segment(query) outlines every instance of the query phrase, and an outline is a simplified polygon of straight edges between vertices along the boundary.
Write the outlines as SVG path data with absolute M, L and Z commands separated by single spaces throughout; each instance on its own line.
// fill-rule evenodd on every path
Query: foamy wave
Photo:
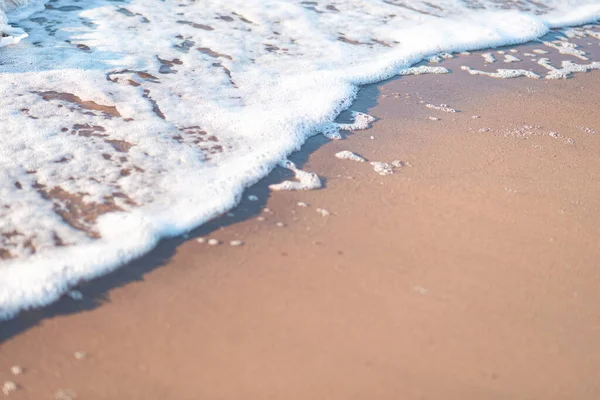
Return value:
M 392 77 L 422 59 L 443 52 L 454 52 L 522 42 L 544 35 L 551 27 L 597 20 L 600 6 L 589 1 L 520 1 L 512 10 L 500 9 L 496 1 L 403 1 L 331 0 L 326 3 L 276 0 L 195 1 L 191 0 L 127 0 L 117 3 L 107 0 L 55 0 L 44 11 L 14 25 L 24 14 L 1 0 L 0 30 L 18 42 L 17 28 L 28 32 L 30 37 L 18 46 L 0 48 L 0 135 L 0 318 L 7 318 L 24 308 L 48 304 L 81 280 L 101 275 L 150 250 L 160 238 L 182 234 L 235 206 L 244 188 L 260 179 L 312 135 L 322 132 L 355 98 L 358 86 Z M 44 2 L 27 2 L 29 13 Z
M 8 23 L 17 22 L 28 17 L 34 13 L 43 10 L 44 4 L 47 0 L 0 0 L 0 48 L 16 44 L 28 36 L 22 29 L 13 27 Z

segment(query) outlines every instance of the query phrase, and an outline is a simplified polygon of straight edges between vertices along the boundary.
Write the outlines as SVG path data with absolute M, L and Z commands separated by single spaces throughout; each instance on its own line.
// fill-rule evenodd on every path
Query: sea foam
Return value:
M 28 17 L 36 12 L 43 11 L 46 0 L 0 0 L 0 47 L 3 47 L 16 44 L 28 36 L 24 30 L 10 25 L 9 22 L 17 22 Z
M 22 309 L 51 303 L 80 281 L 102 275 L 152 249 L 161 238 L 182 234 L 235 206 L 244 189 L 261 178 L 309 138 L 326 130 L 365 128 L 373 119 L 361 113 L 353 124 L 334 125 L 334 119 L 354 101 L 359 85 L 377 82 L 401 73 L 422 59 L 487 47 L 520 43 L 545 35 L 550 28 L 596 21 L 600 15 L 600 5 L 591 1 L 544 0 L 512 2 L 456 0 L 420 1 L 331 0 L 326 3 L 295 0 L 233 0 L 227 1 L 157 0 L 54 0 L 43 10 L 44 1 L 0 1 L 0 172 L 0 318 L 9 318 Z

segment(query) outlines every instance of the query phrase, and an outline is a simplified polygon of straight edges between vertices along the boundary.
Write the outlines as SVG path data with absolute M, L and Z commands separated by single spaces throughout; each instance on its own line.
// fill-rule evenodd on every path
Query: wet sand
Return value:
M 447 75 L 409 76 L 364 88 L 354 110 L 369 112 L 378 118 L 371 129 L 350 134 L 342 142 L 316 137 L 290 159 L 325 179 L 326 188 L 317 191 L 268 193 L 266 186 L 287 174 L 279 169 L 245 194 L 258 196 L 258 201 L 244 200 L 236 210 L 184 239 L 165 241 L 153 253 L 111 275 L 81 286 L 83 301 L 67 297 L 47 309 L 27 312 L 0 326 L 0 383 L 10 379 L 20 385 L 10 399 L 414 399 L 597 399 L 600 395 L 600 137 L 599 99 L 600 71 L 593 71 L 568 80 L 501 80 L 469 75 L 459 67 L 465 62 L 474 67 L 482 57 L 475 53 L 470 57 L 448 60 L 441 64 L 454 72 Z M 388 176 L 377 175 L 369 164 L 334 158 L 335 152 L 350 150 L 372 161 L 401 160 L 411 164 Z M 447 113 L 427 108 L 425 104 L 445 104 L 461 112 Z M 217 247 L 195 241 L 198 236 L 221 240 Z M 25 372 L 15 377 L 9 372 L 12 365 L 22 366 Z M 243 240 L 243 246 L 230 247 L 229 240 Z M 331 215 L 322 217 L 315 209 L 327 209 Z M 86 352 L 82 360 L 74 352 Z

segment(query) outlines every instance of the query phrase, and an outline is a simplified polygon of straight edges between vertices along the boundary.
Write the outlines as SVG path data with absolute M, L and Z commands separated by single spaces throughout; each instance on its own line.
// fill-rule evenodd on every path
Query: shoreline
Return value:
M 37 286 L 38 292 L 54 292 L 53 294 L 60 290 L 63 285 L 63 281 L 70 279 L 73 281 L 78 280 L 84 280 L 87 278 L 81 278 L 82 274 L 76 270 L 78 269 L 73 265 L 69 265 L 69 268 L 65 268 L 65 271 L 53 271 L 57 276 L 62 272 L 68 276 L 59 281 L 53 281 L 52 284 L 53 288 L 50 288 L 50 284 L 40 289 L 41 284 Z M 91 228 L 81 223 L 81 220 L 76 219 L 79 216 L 67 215 L 66 219 L 63 215 L 60 215 L 63 220 L 66 220 L 68 225 L 76 227 L 78 229 L 84 227 L 83 230 L 88 236 L 93 237 L 98 233 Z M 68 204 L 69 201 L 80 203 L 77 205 L 81 208 L 82 200 L 77 196 L 81 196 L 81 194 L 71 197 L 64 193 L 60 192 L 61 194 L 54 197 L 52 200 L 58 204 L 62 202 Z M 54 263 L 54 261 L 45 263 L 45 257 L 40 257 L 35 260 L 35 265 L 39 264 L 39 267 L 47 267 L 50 269 Z M 23 239 L 23 248 L 27 251 L 37 251 L 35 246 L 32 244 L 30 239 Z M 145 252 L 134 246 L 129 246 L 129 248 L 120 249 L 125 253 L 131 252 L 137 254 Z M 96 247 L 92 244 L 90 253 L 94 252 L 98 254 L 97 258 L 102 258 L 102 247 Z M 91 274 L 96 276 L 98 265 L 92 262 L 88 269 L 95 271 Z M 109 202 L 105 208 L 111 210 L 120 209 L 119 206 Z M 42 295 L 35 295 L 33 300 L 28 300 L 29 303 L 35 302 L 39 304 L 40 303 L 45 302 L 45 300 L 42 301 L 38 298 Z M 126 264 L 119 264 L 119 267 L 114 267 L 115 264 L 107 262 L 108 265 L 114 265 L 108 268 L 100 268 L 98 269 L 110 270 L 114 270 Z M 1 249 L 0 256 L 12 257 L 9 250 Z M 112 198 L 120 201 L 122 196 L 127 200 L 127 195 L 120 192 L 116 192 L 120 195 Z M 44 198 L 48 197 L 48 194 L 43 191 L 43 189 L 38 188 L 39 194 Z M 122 170 L 122 174 L 130 174 L 132 170 L 126 168 Z M 6 308 L 10 310 L 7 314 L 10 314 L 14 308 L 11 303 L 11 306 Z M 6 235 L 7 241 L 10 241 L 10 234 Z M 148 237 L 153 236 L 150 231 L 146 236 Z M 89 277 L 89 271 L 82 275 Z M 126 202 L 128 205 L 135 204 L 135 202 Z M 114 255 L 110 258 L 113 259 L 118 258 L 118 256 Z M 17 294 L 20 292 L 16 289 L 12 290 Z M 86 251 L 80 252 L 80 256 L 88 250 L 87 248 Z M 102 204 L 97 204 L 95 205 L 101 208 Z M 178 223 L 185 225 L 182 221 L 178 221 Z M 129 254 L 126 258 L 133 258 Z M 62 242 L 60 236 L 58 242 Z M 17 181 L 18 186 L 22 184 Z M 222 146 L 218 146 L 222 151 Z M 16 237 L 20 235 L 12 235 Z M 151 239 L 150 242 L 154 243 Z M 74 217 L 71 220 L 70 217 Z M 66 250 L 69 247 L 65 247 Z M 136 248 L 133 251 L 132 248 Z
M 151 254 L 111 274 L 80 285 L 82 301 L 64 298 L 47 308 L 24 312 L 17 319 L 0 323 L 0 371 L 18 363 L 25 369 L 13 398 L 43 398 L 67 386 L 85 398 L 282 398 L 420 398 L 559 398 L 576 393 L 581 400 L 600 394 L 593 366 L 600 359 L 595 342 L 598 294 L 595 289 L 598 227 L 598 135 L 577 128 L 600 129 L 594 112 L 600 72 L 593 71 L 565 81 L 494 80 L 486 77 L 468 77 L 460 68 L 463 58 L 442 61 L 454 74 L 402 78 L 364 87 L 353 110 L 369 112 L 379 118 L 371 129 L 346 136 L 346 140 L 330 142 L 318 135 L 289 158 L 305 170 L 325 175 L 325 190 L 269 193 L 267 187 L 289 175 L 280 167 L 245 193 L 242 203 L 227 215 L 194 231 L 189 237 L 165 240 Z M 375 161 L 401 160 L 410 163 L 389 176 L 378 176 L 369 164 L 336 159 L 334 153 L 349 150 Z M 224 244 L 212 247 L 195 241 L 197 237 L 217 238 Z M 461 112 L 448 113 L 423 106 L 447 104 Z M 480 52 L 474 52 L 468 64 L 480 68 Z M 78 350 L 89 354 L 85 361 L 72 358 Z M 229 247 L 229 240 L 244 240 L 243 246 Z M 315 209 L 327 209 L 331 215 L 322 217 Z M 128 382 L 116 382 L 115 377 L 128 377 Z M 37 353 L 25 351 L 36 343 Z

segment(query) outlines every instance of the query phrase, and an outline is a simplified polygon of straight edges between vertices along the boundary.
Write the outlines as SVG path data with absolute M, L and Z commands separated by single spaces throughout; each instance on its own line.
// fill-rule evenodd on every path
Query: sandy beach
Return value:
M 305 192 L 270 192 L 267 186 L 290 175 L 280 167 L 248 191 L 238 208 L 182 238 L 164 241 L 152 253 L 112 274 L 79 286 L 80 301 L 67 296 L 47 308 L 25 312 L 15 319 L 0 323 L 0 382 L 13 381 L 19 386 L 10 399 L 372 399 L 579 399 L 597 399 L 600 395 L 600 134 L 599 104 L 600 72 L 577 73 L 567 80 L 501 79 L 470 75 L 460 68 L 509 68 L 500 61 L 485 67 L 481 51 L 441 62 L 451 74 L 406 76 L 363 88 L 353 109 L 377 117 L 370 129 L 351 133 L 338 142 L 316 136 L 289 158 L 304 170 L 317 173 L 325 183 L 324 189 Z M 335 158 L 344 149 L 376 162 L 402 161 L 391 175 L 378 175 L 370 164 Z M 539 47 L 539 43 L 517 47 L 521 68 L 544 69 L 519 55 Z M 198 238 L 219 239 L 219 245 L 198 242 Z M 11 375 L 11 366 L 21 366 L 22 374 Z M 456 110 L 446 112 L 426 105 Z

